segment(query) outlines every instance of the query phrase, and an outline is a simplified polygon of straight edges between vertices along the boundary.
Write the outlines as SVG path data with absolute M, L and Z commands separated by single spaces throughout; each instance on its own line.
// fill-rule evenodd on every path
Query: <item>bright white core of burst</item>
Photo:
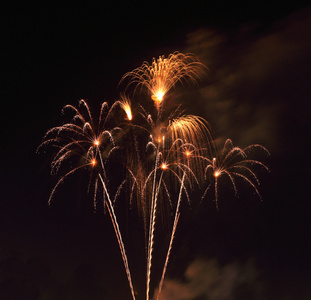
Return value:
M 167 170 L 167 164 L 163 163 L 161 165 L 161 169 L 165 170 L 166 168 Z
M 221 173 L 221 172 L 217 170 L 217 171 L 214 172 L 214 177 L 218 177 Z

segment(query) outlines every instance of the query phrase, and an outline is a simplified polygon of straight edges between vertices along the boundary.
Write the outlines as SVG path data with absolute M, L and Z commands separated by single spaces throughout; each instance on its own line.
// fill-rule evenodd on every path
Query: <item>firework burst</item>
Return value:
M 177 82 L 184 83 L 189 83 L 189 80 L 195 84 L 205 66 L 200 63 L 194 55 L 175 52 L 167 57 L 161 56 L 157 59 L 154 58 L 151 65 L 147 62 L 144 62 L 141 67 L 127 73 L 122 77 L 121 81 L 128 77 L 130 78 L 129 85 L 136 84 L 136 88 L 140 86 L 146 87 L 150 93 L 153 101 L 158 109 L 160 108 L 167 92 L 176 85 Z
M 227 176 L 232 184 L 236 196 L 238 191 L 236 184 L 236 178 L 240 178 L 244 180 L 247 184 L 251 186 L 260 199 L 261 199 L 257 186 L 261 183 L 252 168 L 256 164 L 269 172 L 268 166 L 257 160 L 249 159 L 250 153 L 257 148 L 263 151 L 267 154 L 269 154 L 268 150 L 264 147 L 258 144 L 251 145 L 243 149 L 238 147 L 234 146 L 231 140 L 227 139 L 220 154 L 212 158 L 202 157 L 206 165 L 205 169 L 205 173 L 206 177 L 214 178 L 214 187 L 216 207 L 218 208 L 219 181 L 223 176 Z M 205 191 L 202 197 L 203 199 L 211 184 Z
M 110 118 L 111 110 L 106 102 L 101 105 L 100 113 L 98 123 L 94 122 L 89 106 L 84 100 L 80 100 L 79 105 L 79 109 L 71 105 L 66 105 L 63 109 L 63 113 L 69 110 L 73 111 L 74 115 L 71 122 L 51 129 L 47 132 L 42 143 L 37 150 L 47 146 L 52 146 L 58 149 L 51 163 L 51 174 L 57 174 L 68 166 L 77 165 L 72 169 L 60 178 L 50 195 L 49 202 L 50 203 L 57 188 L 62 181 L 76 171 L 87 166 L 94 168 L 101 165 L 97 163 L 100 159 L 102 163 L 116 150 L 115 138 L 122 132 L 121 128 L 108 123 Z M 96 189 L 94 195 L 94 200 L 96 200 Z M 96 208 L 96 201 L 94 201 L 94 205 Z
M 64 111 L 69 109 L 73 111 L 74 115 L 71 123 L 67 123 L 61 126 L 55 127 L 48 131 L 43 142 L 38 149 L 48 145 L 52 145 L 59 149 L 51 162 L 52 173 L 57 174 L 62 167 L 70 165 L 70 170 L 60 178 L 50 194 L 49 205 L 57 188 L 66 178 L 82 168 L 91 167 L 91 174 L 95 173 L 94 209 L 96 209 L 96 198 L 97 190 L 99 186 L 99 181 L 104 191 L 103 196 L 104 207 L 107 207 L 111 221 L 115 231 L 125 268 L 133 299 L 135 299 L 134 289 L 132 283 L 130 271 L 123 241 L 121 233 L 107 185 L 108 179 L 105 164 L 116 149 L 118 149 L 115 139 L 120 133 L 123 134 L 121 128 L 115 125 L 111 115 L 114 109 L 119 106 L 123 109 L 128 117 L 128 102 L 117 101 L 109 108 L 106 102 L 101 105 L 98 123 L 95 123 L 89 107 L 85 101 L 81 100 L 79 103 L 81 110 L 71 105 L 66 105 L 63 110 Z M 116 196 L 123 184 L 122 182 L 117 191 Z M 78 166 L 72 167 L 73 160 Z M 82 113 L 82 108 L 86 113 Z

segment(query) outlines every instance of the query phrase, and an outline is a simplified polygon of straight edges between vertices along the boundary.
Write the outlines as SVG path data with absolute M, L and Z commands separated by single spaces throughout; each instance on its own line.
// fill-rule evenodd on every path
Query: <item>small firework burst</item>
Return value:
M 237 193 L 236 178 L 240 178 L 244 180 L 247 184 L 251 186 L 260 199 L 261 198 L 257 187 L 260 183 L 258 178 L 252 168 L 255 164 L 260 166 L 266 170 L 269 170 L 267 166 L 261 162 L 257 160 L 250 159 L 249 156 L 250 152 L 256 148 L 258 148 L 268 154 L 269 154 L 268 150 L 264 147 L 258 144 L 251 145 L 243 149 L 238 147 L 234 146 L 231 140 L 227 139 L 220 154 L 212 158 L 202 157 L 206 164 L 205 171 L 206 179 L 208 174 L 213 175 L 210 177 L 214 178 L 214 184 L 215 198 L 217 209 L 218 207 L 219 182 L 222 176 L 227 176 L 232 184 L 236 195 Z M 209 187 L 208 187 L 205 192 L 202 198 L 204 197 Z
M 196 83 L 204 67 L 194 55 L 175 52 L 167 57 L 161 56 L 157 59 L 154 58 L 150 66 L 149 62 L 144 62 L 141 67 L 127 73 L 122 77 L 121 81 L 128 77 L 131 78 L 128 85 L 137 84 L 136 88 L 140 86 L 146 87 L 150 93 L 153 101 L 158 109 L 160 108 L 167 92 L 175 86 L 179 82 L 183 84 L 190 81 Z

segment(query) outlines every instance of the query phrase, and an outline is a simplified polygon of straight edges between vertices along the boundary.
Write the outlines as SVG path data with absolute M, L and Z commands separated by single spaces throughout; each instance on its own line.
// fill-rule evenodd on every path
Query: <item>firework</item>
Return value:
M 235 195 L 237 195 L 237 187 L 235 182 L 236 178 L 242 178 L 245 182 L 251 186 L 260 199 L 261 199 L 257 186 L 260 184 L 259 180 L 255 173 L 252 169 L 252 166 L 258 165 L 268 171 L 269 170 L 267 166 L 261 162 L 257 160 L 249 159 L 248 157 L 251 151 L 258 148 L 268 154 L 269 154 L 268 150 L 264 147 L 258 144 L 251 145 L 243 149 L 238 147 L 234 146 L 231 140 L 227 139 L 220 154 L 212 158 L 202 157 L 206 164 L 205 171 L 206 179 L 208 174 L 213 175 L 210 177 L 214 178 L 214 185 L 215 199 L 217 210 L 218 208 L 218 200 L 219 181 L 223 176 L 227 176 L 230 180 L 232 184 L 234 189 Z M 205 191 L 202 197 L 203 199 L 210 185 Z
M 184 185 L 185 180 L 190 181 L 189 177 L 193 180 L 197 176 L 186 176 L 186 173 L 194 175 L 191 168 L 195 166 L 203 175 L 204 171 L 200 162 L 189 164 L 189 157 L 195 151 L 202 148 L 203 144 L 212 144 L 211 136 L 208 123 L 200 117 L 180 115 L 178 110 L 168 113 L 163 108 L 162 104 L 168 91 L 178 83 L 195 83 L 204 68 L 194 55 L 175 52 L 167 57 L 161 56 L 157 59 L 153 59 L 152 64 L 144 62 L 141 67 L 127 73 L 122 77 L 121 81 L 128 77 L 129 81 L 128 86 L 135 84 L 134 93 L 138 87 L 146 87 L 150 94 L 156 109 L 156 114 L 148 113 L 141 104 L 141 112 L 146 126 L 140 124 L 139 128 L 144 127 L 149 134 L 150 141 L 146 145 L 146 152 L 150 156 L 146 156 L 144 152 L 136 148 L 135 162 L 131 161 L 131 173 L 140 195 L 140 203 L 139 207 L 143 207 L 144 222 L 147 244 L 147 279 L 146 298 L 149 299 L 149 289 L 155 225 L 159 199 L 161 199 L 165 196 L 172 207 L 170 192 L 172 183 L 173 182 L 181 187 L 180 195 L 177 202 L 173 231 L 164 269 L 166 268 L 175 230 L 177 226 L 177 216 L 179 212 L 182 190 L 184 190 L 190 203 L 189 197 Z M 147 163 L 150 157 L 154 159 L 149 164 L 150 170 Z M 145 195 L 151 195 L 151 200 L 147 199 Z M 163 176 L 170 179 L 165 181 Z
M 42 143 L 39 147 L 38 150 L 46 146 L 52 146 L 58 149 L 51 163 L 51 174 L 58 174 L 63 167 L 65 169 L 68 164 L 72 165 L 76 164 L 76 168 L 71 169 L 70 171 L 60 178 L 50 195 L 49 204 L 50 204 L 56 189 L 62 181 L 77 170 L 88 166 L 95 167 L 98 159 L 98 149 L 101 149 L 100 153 L 107 158 L 111 154 L 115 147 L 114 135 L 122 129 L 115 127 L 109 129 L 106 123 L 107 116 L 109 119 L 109 112 L 107 103 L 102 104 L 98 123 L 96 125 L 93 119 L 89 108 L 87 104 L 84 100 L 80 100 L 79 105 L 81 108 L 80 110 L 72 105 L 67 105 L 63 108 L 63 112 L 70 110 L 74 112 L 71 123 L 67 123 L 61 126 L 55 127 L 49 130 L 46 134 Z M 82 110 L 86 112 L 83 115 Z M 96 206 L 96 202 L 94 202 L 94 206 Z M 94 194 L 96 195 L 96 190 Z
M 150 142 L 149 146 L 156 150 L 156 160 L 154 169 L 147 178 L 145 185 L 146 186 L 150 178 L 152 181 L 152 197 L 150 211 L 148 244 L 147 255 L 147 278 L 146 299 L 149 299 L 150 285 L 150 279 L 152 262 L 152 258 L 154 239 L 154 234 L 157 210 L 160 190 L 161 185 L 163 185 L 165 193 L 171 203 L 171 198 L 168 185 L 175 179 L 174 181 L 180 184 L 180 192 L 176 209 L 176 216 L 179 212 L 179 206 L 181 198 L 181 191 L 184 189 L 188 197 L 188 194 L 184 185 L 185 178 L 188 178 L 187 173 L 194 175 L 191 169 L 180 159 L 178 153 L 183 145 L 183 141 L 180 139 L 175 140 L 171 147 L 168 149 L 165 148 L 165 138 L 163 138 L 162 143 L 156 144 Z M 170 244 L 164 269 L 166 269 L 173 238 L 172 238 Z M 172 236 L 176 230 L 177 222 L 175 217 Z M 182 179 L 179 174 L 181 171 L 183 174 Z M 157 178 L 157 173 L 160 172 L 159 178 Z M 165 177 L 169 177 L 166 182 Z
M 142 106 L 140 106 L 145 123 L 139 126 L 133 125 L 141 134 L 143 130 L 148 139 L 146 147 L 140 150 L 137 146 L 133 152 L 137 155 L 127 157 L 131 166 L 132 173 L 137 175 L 135 182 L 138 186 L 138 176 L 142 181 L 140 182 L 145 182 L 148 174 L 154 170 L 157 165 L 155 162 L 158 154 L 163 158 L 163 155 L 170 157 L 170 161 L 178 162 L 187 161 L 188 167 L 195 172 L 198 176 L 203 177 L 204 173 L 204 166 L 198 157 L 206 154 L 210 154 L 214 152 L 214 144 L 209 124 L 204 119 L 197 116 L 189 115 L 180 115 L 178 110 L 172 111 L 167 118 L 163 120 L 164 113 L 160 119 L 157 114 L 154 119 L 151 114 L 148 114 Z M 146 198 L 141 198 L 138 207 L 144 207 L 146 203 Z M 161 162 L 163 170 L 167 167 L 165 162 Z M 139 195 L 144 195 L 141 191 Z M 146 209 L 143 210 L 146 214 Z M 140 191 L 143 190 L 141 186 Z
M 158 300 L 161 293 L 162 288 L 166 272 L 171 251 L 175 234 L 177 227 L 180 215 L 180 206 L 182 193 L 184 186 L 185 172 L 182 177 L 178 199 L 176 207 L 174 221 L 171 234 L 169 245 L 165 261 L 164 266 L 162 271 L 162 275 L 160 281 L 158 291 L 157 298 Z
M 202 163 L 198 157 L 204 155 L 209 156 L 215 151 L 214 147 L 214 143 L 213 136 L 211 132 L 210 126 L 207 121 L 200 117 L 191 115 L 184 115 L 177 118 L 173 119 L 169 121 L 168 131 L 170 136 L 171 141 L 178 139 L 182 139 L 185 143 L 182 148 L 182 151 L 180 151 L 180 155 L 184 158 L 186 158 L 189 166 L 201 179 L 204 175 L 204 167 Z
M 114 151 L 118 148 L 115 143 L 115 137 L 122 129 L 113 124 L 111 115 L 114 108 L 119 105 L 125 111 L 128 117 L 128 103 L 117 101 L 109 110 L 107 102 L 102 104 L 99 117 L 98 123 L 95 123 L 88 105 L 83 99 L 79 104 L 86 112 L 86 116 L 78 109 L 71 105 L 65 105 L 64 110 L 70 109 L 74 111 L 74 115 L 71 123 L 67 123 L 59 127 L 55 127 L 48 131 L 43 142 L 39 147 L 39 149 L 47 145 L 53 145 L 59 149 L 54 158 L 51 164 L 53 173 L 58 173 L 61 167 L 65 165 L 72 165 L 68 161 L 78 163 L 77 167 L 72 168 L 60 178 L 50 194 L 49 205 L 57 188 L 66 178 L 74 173 L 78 170 L 87 167 L 91 167 L 91 173 L 96 172 L 94 199 L 94 208 L 96 208 L 96 197 L 98 186 L 98 179 L 101 183 L 104 191 L 104 204 L 107 208 L 111 220 L 113 225 L 120 249 L 127 276 L 133 299 L 135 299 L 134 289 L 132 283 L 130 271 L 123 241 L 110 195 L 107 188 L 107 176 L 105 163 Z M 123 182 L 119 188 L 123 186 Z
M 196 83 L 204 67 L 193 54 L 184 54 L 176 52 L 167 57 L 161 56 L 157 59 L 154 58 L 151 65 L 147 62 L 144 62 L 141 67 L 127 73 L 122 77 L 121 81 L 128 77 L 130 78 L 129 85 L 136 84 L 136 88 L 140 86 L 146 87 L 150 93 L 153 101 L 158 109 L 160 108 L 167 92 L 176 85 L 176 82 L 185 83 L 190 81 Z
M 146 249 L 146 300 L 150 299 L 150 286 L 153 256 L 158 217 L 161 213 L 173 216 L 169 242 L 156 297 L 159 300 L 181 212 L 181 201 L 186 198 L 190 205 L 190 190 L 210 180 L 210 185 L 204 190 L 203 199 L 213 182 L 217 209 L 218 205 L 220 179 L 225 176 L 229 178 L 237 194 L 236 178 L 241 178 L 260 196 L 258 189 L 259 181 L 252 167 L 256 165 L 268 170 L 267 166 L 261 162 L 250 158 L 250 154 L 256 147 L 268 153 L 263 146 L 255 144 L 243 149 L 234 146 L 231 140 L 226 141 L 221 152 L 218 152 L 210 126 L 206 120 L 198 116 L 184 114 L 178 106 L 176 109 L 162 105 L 168 93 L 178 84 L 196 83 L 205 68 L 194 55 L 175 52 L 167 57 L 161 56 L 157 59 L 153 59 L 151 64 L 145 62 L 138 68 L 125 74 L 121 80 L 129 79 L 127 87 L 134 85 L 134 95 L 138 88 L 145 88 L 154 102 L 151 112 L 139 103 L 138 110 L 133 113 L 130 98 L 124 94 L 110 108 L 106 102 L 101 105 L 98 121 L 93 118 L 89 107 L 83 99 L 79 103 L 79 109 L 71 105 L 64 106 L 64 111 L 71 110 L 74 114 L 71 122 L 55 127 L 48 131 L 40 148 L 51 145 L 57 149 L 51 164 L 52 174 L 63 174 L 53 188 L 48 201 L 50 205 L 55 192 L 64 180 L 79 170 L 87 168 L 94 179 L 94 209 L 96 209 L 98 189 L 102 186 L 103 196 L 103 205 L 108 211 L 119 246 L 133 300 L 135 295 L 124 244 L 114 208 L 114 204 L 122 189 L 127 183 L 130 189 L 129 202 L 134 207 L 132 199 L 136 196 L 136 209 L 143 215 Z M 117 162 L 126 172 L 119 183 L 113 183 L 118 187 L 112 200 L 109 188 L 109 163 L 113 158 L 117 158 Z M 69 171 L 64 171 L 69 165 Z

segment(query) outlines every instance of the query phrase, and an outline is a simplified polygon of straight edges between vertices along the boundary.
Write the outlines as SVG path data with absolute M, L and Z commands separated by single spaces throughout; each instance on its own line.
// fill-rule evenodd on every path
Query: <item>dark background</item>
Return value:
M 238 200 L 230 191 L 225 192 L 218 213 L 211 198 L 200 206 L 184 207 L 168 269 L 167 299 L 309 299 L 310 295 L 310 183 L 310 65 L 311 61 L 310 28 L 311 9 L 301 1 L 269 2 L 234 1 L 149 2 L 142 4 L 132 2 L 68 3 L 42 2 L 38 4 L 4 4 L 2 12 L 2 60 L 1 159 L 0 244 L 0 299 L 130 299 L 130 293 L 114 233 L 108 217 L 101 212 L 93 214 L 91 198 L 83 188 L 83 179 L 78 177 L 61 187 L 51 207 L 47 205 L 49 194 L 57 180 L 49 174 L 50 156 L 35 153 L 46 131 L 62 122 L 61 109 L 66 104 L 76 105 L 81 98 L 85 99 L 95 111 L 103 101 L 114 102 L 119 96 L 118 84 L 123 74 L 160 55 L 175 52 L 193 52 L 210 70 L 197 89 L 192 89 L 179 96 L 185 109 L 206 118 L 210 122 L 219 138 L 230 137 L 236 144 L 243 147 L 253 143 L 260 143 L 270 150 L 272 156 L 264 159 L 272 172 L 259 174 L 263 201 L 256 199 L 243 186 Z M 122 220 L 137 299 L 144 299 L 144 243 L 141 239 L 141 230 L 135 222 Z M 192 263 L 201 259 L 207 266 L 202 275 Z M 206 288 L 212 281 L 218 288 L 214 295 Z M 166 247 L 154 246 L 160 253 Z M 154 290 L 157 279 L 155 275 L 152 285 Z

